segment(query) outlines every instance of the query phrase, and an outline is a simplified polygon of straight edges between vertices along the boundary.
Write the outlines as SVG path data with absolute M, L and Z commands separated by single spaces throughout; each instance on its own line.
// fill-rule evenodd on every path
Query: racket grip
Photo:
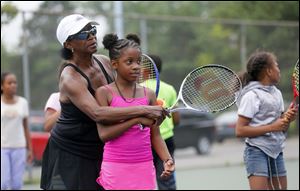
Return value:
M 289 107 L 292 108 L 298 108 L 299 106 L 297 103 L 296 105 L 294 101 L 292 102 L 291 103 Z M 284 119 L 287 120 L 289 120 L 289 118 L 285 115 L 284 114 Z
M 143 130 L 145 128 L 144 125 L 140 124 L 137 124 L 140 126 L 140 130 Z

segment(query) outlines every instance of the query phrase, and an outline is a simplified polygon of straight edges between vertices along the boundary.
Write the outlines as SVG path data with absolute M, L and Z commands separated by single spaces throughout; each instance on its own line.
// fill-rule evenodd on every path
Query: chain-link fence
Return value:
M 105 14 L 83 14 L 86 16 L 99 22 L 98 33 L 98 41 L 99 49 L 98 53 L 108 55 L 107 51 L 103 49 L 102 42 L 102 38 L 105 33 L 118 32 L 122 31 L 124 36 L 129 33 L 136 33 L 140 36 L 142 49 L 145 53 L 158 54 L 163 60 L 163 69 L 161 75 L 161 79 L 174 85 L 178 91 L 182 80 L 188 72 L 197 67 L 208 64 L 220 64 L 231 68 L 238 73 L 245 68 L 246 61 L 248 56 L 257 49 L 271 51 L 277 55 L 282 77 L 279 87 L 284 92 L 284 97 L 287 101 L 292 99 L 291 80 L 291 76 L 292 68 L 299 56 L 299 22 L 291 21 L 276 21 L 254 20 L 230 19 L 209 19 L 201 17 L 158 15 L 127 13 L 118 14 L 112 10 Z M 22 77 L 24 82 L 23 89 L 28 89 L 26 97 L 30 96 L 31 104 L 34 109 L 42 109 L 45 101 L 50 93 L 57 90 L 57 78 L 58 68 L 61 62 L 59 52 L 61 47 L 56 38 L 56 28 L 58 23 L 61 18 L 69 13 L 65 11 L 58 14 L 50 11 L 40 11 L 35 13 L 29 20 L 24 15 L 23 36 L 21 42 L 20 49 L 22 49 L 22 59 L 18 58 L 16 62 L 7 64 L 1 65 L 1 69 L 12 68 L 22 71 Z M 27 76 L 26 74 L 26 68 L 29 68 Z M 20 68 L 20 62 L 24 64 Z M 28 12 L 22 14 L 33 14 Z

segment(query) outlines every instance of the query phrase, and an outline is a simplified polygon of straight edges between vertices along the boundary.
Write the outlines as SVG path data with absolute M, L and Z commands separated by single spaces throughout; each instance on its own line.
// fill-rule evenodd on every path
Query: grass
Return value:
M 40 182 L 40 178 L 34 178 L 30 179 L 28 178 L 24 180 L 24 184 L 26 185 L 27 184 L 39 184 Z

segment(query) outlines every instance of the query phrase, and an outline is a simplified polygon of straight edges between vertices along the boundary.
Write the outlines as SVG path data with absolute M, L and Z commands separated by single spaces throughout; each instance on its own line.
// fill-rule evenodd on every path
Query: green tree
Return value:
M 287 95 L 284 97 L 291 97 L 289 75 L 296 60 L 299 56 L 299 27 L 284 27 L 280 21 L 299 22 L 299 1 L 281 1 L 277 2 L 257 1 L 220 2 L 200 1 L 162 1 L 158 2 L 142 1 L 123 1 L 124 19 L 124 34 L 135 33 L 141 36 L 141 19 L 145 20 L 147 35 L 147 48 L 149 53 L 159 54 L 164 62 L 163 72 L 160 78 L 172 84 L 178 89 L 182 80 L 187 73 L 196 67 L 208 64 L 220 64 L 231 68 L 238 72 L 245 63 L 241 63 L 242 38 L 245 33 L 246 57 L 258 48 L 274 52 L 278 56 L 279 64 L 283 63 L 281 87 Z M 56 28 L 59 21 L 64 15 L 76 12 L 91 17 L 104 16 L 108 25 L 108 32 L 114 32 L 114 1 L 82 1 L 78 2 L 70 1 L 45 1 L 31 19 L 26 21 L 30 70 L 31 92 L 32 105 L 33 109 L 42 109 L 49 94 L 58 89 L 57 82 L 58 69 L 61 59 L 58 53 L 61 47 L 56 38 Z M 21 62 L 21 57 L 5 51 L 5 46 L 1 46 L 1 70 L 11 68 L 21 71 L 20 65 L 13 65 Z M 109 55 L 106 50 L 100 48 L 99 53 Z M 271 26 L 270 23 L 275 21 L 282 26 Z M 252 23 L 261 23 L 261 21 L 269 21 L 259 26 Z M 102 39 L 98 39 L 99 47 L 102 47 Z
M 61 46 L 58 42 L 56 36 L 56 30 L 59 20 L 64 16 L 72 12 L 75 8 L 74 3 L 67 1 L 44 1 L 40 6 L 38 11 L 34 13 L 31 19 L 26 21 L 26 27 L 28 54 L 30 69 L 30 76 L 31 98 L 31 107 L 38 110 L 42 109 L 49 95 L 53 92 L 58 90 L 58 70 L 61 62 L 60 53 Z M 45 10 L 55 10 L 50 12 Z
M 19 53 L 13 52 L 8 52 L 5 44 L 1 41 L 1 72 L 11 72 L 15 73 L 18 78 L 18 81 L 21 82 L 22 80 L 22 71 L 20 65 L 21 67 L 21 56 L 17 54 Z M 18 12 L 17 8 L 10 2 L 5 2 L 1 3 L 1 27 L 10 23 L 16 16 Z M 18 94 L 21 95 L 23 94 L 22 89 L 23 91 L 23 84 L 19 82 Z
M 3 23 L 4 24 L 8 24 L 12 19 L 14 19 L 18 12 L 17 8 L 10 2 L 3 2 L 5 3 L 1 3 L 1 27 Z
M 290 87 L 291 80 L 290 78 L 293 67 L 296 61 L 299 57 L 299 27 L 288 27 L 290 26 L 283 27 L 278 25 L 283 23 L 278 22 L 277 26 L 262 26 L 258 27 L 253 25 L 247 27 L 246 37 L 247 41 L 247 54 L 248 56 L 257 49 L 272 51 L 277 55 L 279 65 L 281 68 L 282 77 L 279 85 L 286 99 L 292 97 Z M 246 20 L 261 21 L 292 21 L 299 22 L 299 1 L 257 1 L 243 1 L 241 2 L 227 2 L 225 6 L 218 6 L 216 5 L 211 14 L 215 17 L 219 17 L 231 19 L 236 19 L 238 18 Z

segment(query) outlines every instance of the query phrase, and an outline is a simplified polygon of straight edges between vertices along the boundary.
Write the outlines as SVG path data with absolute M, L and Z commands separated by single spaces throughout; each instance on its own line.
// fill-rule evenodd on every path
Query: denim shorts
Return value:
M 270 174 L 272 174 L 272 177 L 279 177 L 286 176 L 286 170 L 283 157 L 282 151 L 276 159 L 270 157 L 261 150 L 259 148 L 251 146 L 247 144 L 246 143 L 246 147 L 244 151 L 244 162 L 246 166 L 247 176 L 249 177 L 253 175 L 256 176 L 261 176 L 270 177 Z

